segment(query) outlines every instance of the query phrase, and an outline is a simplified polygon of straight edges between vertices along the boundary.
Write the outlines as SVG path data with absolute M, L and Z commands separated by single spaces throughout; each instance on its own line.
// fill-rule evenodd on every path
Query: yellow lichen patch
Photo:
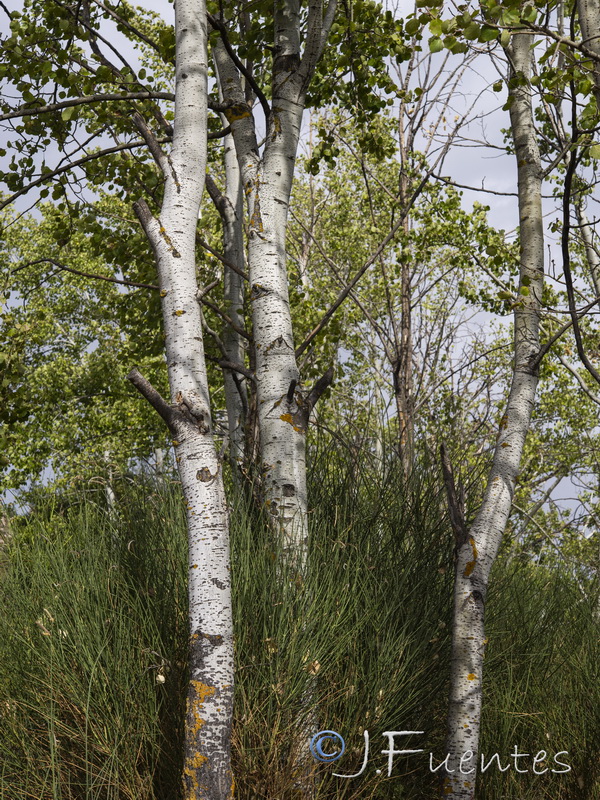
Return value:
M 213 686 L 207 685 L 200 681 L 192 680 L 190 683 L 194 688 L 196 692 L 199 704 L 203 704 L 206 699 L 215 695 L 217 689 Z
M 184 774 L 184 784 L 186 788 L 185 796 L 186 800 L 194 800 L 201 796 L 205 796 L 201 792 L 201 787 L 198 781 L 198 776 L 197 771 L 208 761 L 207 757 L 199 753 L 196 753 L 187 757 L 183 772 Z
M 463 573 L 464 577 L 469 577 L 473 571 L 475 567 L 477 559 L 478 553 L 474 539 L 471 535 L 469 538 L 469 543 L 472 549 L 473 559 L 468 562 Z
M 469 673 L 467 676 L 467 680 L 474 680 L 476 679 L 476 675 L 473 673 Z
M 189 727 L 190 735 L 195 737 L 206 722 L 200 715 L 200 712 L 206 699 L 215 695 L 216 691 L 215 687 L 207 685 L 199 681 L 192 680 L 191 684 L 195 692 L 196 697 L 191 702 L 188 696 L 187 711 L 188 717 L 192 718 Z
M 185 312 L 184 310 L 176 310 L 174 313 L 175 316 L 181 316 L 186 313 Z
M 231 123 L 244 118 L 250 117 L 251 113 L 247 105 L 241 103 L 232 106 L 226 109 L 224 113 L 228 122 Z
M 200 753 L 196 753 L 187 760 L 188 767 L 185 768 L 187 773 L 191 766 L 196 769 L 200 768 L 208 759 L 208 758 Z
M 167 291 L 166 290 L 162 290 L 160 293 L 160 297 L 165 297 L 167 295 Z
M 251 219 L 251 227 L 261 233 L 264 231 L 261 213 L 260 202 L 258 197 L 255 198 L 253 213 Z
M 452 792 L 452 786 L 451 781 L 449 777 L 445 777 L 444 779 L 443 786 L 443 793 L 446 794 L 451 794 Z
M 282 131 L 282 127 L 280 119 L 278 114 L 274 113 L 272 117 L 273 127 L 272 140 L 276 139 L 278 135 L 281 135 Z

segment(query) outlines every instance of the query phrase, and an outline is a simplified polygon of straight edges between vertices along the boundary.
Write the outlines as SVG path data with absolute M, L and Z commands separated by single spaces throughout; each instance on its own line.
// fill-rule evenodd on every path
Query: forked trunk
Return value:
M 225 113 L 232 128 L 247 206 L 248 230 L 248 264 L 254 347 L 254 369 L 257 387 L 257 404 L 260 434 L 260 456 L 263 494 L 269 513 L 281 533 L 284 558 L 301 572 L 305 568 L 307 535 L 306 456 L 306 432 L 309 414 L 317 395 L 304 392 L 296 360 L 289 298 L 286 256 L 286 235 L 289 203 L 306 92 L 329 31 L 337 5 L 331 0 L 325 12 L 322 3 L 312 3 L 309 8 L 304 55 L 300 54 L 301 5 L 296 0 L 284 0 L 274 5 L 274 54 L 270 105 L 262 93 L 258 98 L 266 117 L 266 137 L 262 153 L 259 149 L 250 95 L 261 92 L 256 85 L 242 84 L 239 61 L 237 65 L 228 49 L 224 21 L 211 17 L 213 26 L 222 32 L 221 41 L 215 44 L 214 53 L 218 76 L 228 108 Z

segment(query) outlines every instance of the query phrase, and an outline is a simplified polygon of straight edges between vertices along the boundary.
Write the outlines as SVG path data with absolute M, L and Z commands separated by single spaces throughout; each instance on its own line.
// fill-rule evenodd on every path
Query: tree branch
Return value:
M 247 281 L 249 280 L 248 274 L 238 266 L 224 257 L 224 256 L 215 250 L 198 234 L 196 234 L 196 242 L 205 249 L 219 261 Z
M 95 153 L 87 155 L 75 161 L 44 174 L 8 197 L 4 200 L 0 202 L 0 210 L 11 204 L 15 200 L 19 197 L 27 193 L 32 189 L 51 180 L 56 176 L 72 170 L 90 161 L 116 153 L 141 147 L 146 146 L 146 141 L 137 141 L 129 143 L 117 145 Z M 171 138 L 163 138 L 156 140 L 160 143 L 168 142 Z
M 449 508 L 450 521 L 454 534 L 457 549 L 468 540 L 468 533 L 465 521 L 464 512 L 464 492 L 462 486 L 456 491 L 452 465 L 443 442 L 440 446 L 440 453 L 443 476 Z
M 575 304 L 575 297 L 570 264 L 569 236 L 570 232 L 570 208 L 572 183 L 578 161 L 577 152 L 572 152 L 565 176 L 563 203 L 563 220 L 561 242 L 561 246 L 563 261 L 563 271 L 567 292 L 568 302 L 578 354 L 585 368 L 598 384 L 600 384 L 600 374 L 591 363 L 585 352 Z M 573 141 L 577 140 L 578 131 L 577 118 L 577 109 L 574 82 L 570 81 L 572 104 L 572 116 L 571 120 Z
M 165 401 L 159 393 L 141 373 L 135 367 L 127 376 L 127 378 L 158 413 L 168 426 L 173 435 L 176 431 L 176 423 L 179 415 L 176 410 Z
M 101 8 L 120 24 L 122 25 L 142 41 L 143 41 L 155 50 L 162 58 L 163 52 L 159 45 L 152 40 L 135 27 L 100 0 L 93 0 L 96 6 Z
M 95 103 L 152 99 L 162 99 L 174 101 L 175 95 L 170 92 L 154 92 L 144 91 L 142 92 L 133 92 L 129 93 L 125 92 L 89 95 L 73 98 L 59 102 L 42 106 L 32 107 L 30 103 L 24 105 L 13 111 L 0 115 L 0 122 L 15 118 L 59 111 L 63 109 L 80 105 Z
M 69 267 L 57 261 L 53 258 L 46 257 L 22 265 L 10 271 L 12 275 L 28 267 L 43 263 L 51 263 L 60 270 L 84 277 L 136 288 L 145 288 L 155 290 L 160 288 L 156 285 L 122 280 L 99 274 L 86 272 Z
M 219 31 L 222 42 L 229 56 L 236 67 L 246 80 L 256 95 L 263 109 L 266 119 L 268 119 L 271 113 L 271 109 L 268 100 L 256 82 L 252 74 L 246 67 L 236 54 L 229 40 L 227 29 L 223 22 L 211 14 L 207 14 L 208 21 L 215 30 Z
M 296 359 L 300 356 L 312 341 L 326 325 L 337 309 L 343 302 L 367 270 L 380 256 L 399 230 L 417 198 L 433 172 L 433 168 L 425 174 L 406 205 L 400 216 L 374 253 L 361 267 L 324 314 L 320 321 L 306 337 L 296 350 Z
M 322 395 L 331 384 L 334 376 L 334 367 L 332 363 L 322 377 L 316 382 L 309 394 L 306 401 L 308 406 L 309 412 L 310 413 Z
M 159 143 L 156 137 L 140 113 L 136 111 L 132 116 L 132 120 L 138 131 L 142 136 L 147 145 L 149 150 L 155 161 L 165 176 L 167 176 L 168 160 Z

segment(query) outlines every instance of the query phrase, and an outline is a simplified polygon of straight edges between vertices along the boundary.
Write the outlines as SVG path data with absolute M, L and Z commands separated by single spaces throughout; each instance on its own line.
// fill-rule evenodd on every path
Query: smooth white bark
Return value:
M 600 4 L 599 0 L 577 0 L 577 9 L 583 44 L 600 59 Z M 595 61 L 593 67 L 594 94 L 599 111 L 600 109 L 600 63 Z
M 222 41 L 215 46 L 214 55 L 224 99 L 230 106 L 227 116 L 232 128 L 247 206 L 248 222 L 248 265 L 254 342 L 263 489 L 269 512 L 282 532 L 282 545 L 287 562 L 295 561 L 300 570 L 304 569 L 307 537 L 306 450 L 305 438 L 309 412 L 296 361 L 288 288 L 286 257 L 286 233 L 289 203 L 306 90 L 324 46 L 335 10 L 335 2 L 331 2 L 324 15 L 321 3 L 313 3 L 309 9 L 308 30 L 304 54 L 300 56 L 300 27 L 299 4 L 296 0 L 285 0 L 276 4 L 274 18 L 274 55 L 271 109 L 267 119 L 266 140 L 261 154 L 258 146 L 253 112 L 246 100 L 239 74 Z
M 189 543 L 190 678 L 187 709 L 184 778 L 186 800 L 222 800 L 233 796 L 230 762 L 230 736 L 233 693 L 233 651 L 227 507 L 223 488 L 221 468 L 213 441 L 207 377 L 203 347 L 201 314 L 197 299 L 195 241 L 199 207 L 204 185 L 206 162 L 207 91 L 206 10 L 204 0 L 177 0 L 175 15 L 176 53 L 176 92 L 173 143 L 170 155 L 161 154 L 148 131 L 146 135 L 165 177 L 164 198 L 159 218 L 154 218 L 143 201 L 135 209 L 153 248 L 158 268 L 172 405 L 161 408 L 173 435 L 177 464 L 186 503 Z M 133 374 L 132 379 L 142 391 L 144 383 Z M 152 401 L 152 391 L 146 387 L 145 394 Z M 155 407 L 160 408 L 160 398 L 154 398 Z
M 242 276 L 245 266 L 243 224 L 243 200 L 239 166 L 232 135 L 224 138 L 225 189 L 222 193 L 212 179 L 207 179 L 207 188 L 221 219 L 223 230 L 223 248 L 225 260 L 237 267 L 237 271 L 224 264 L 224 291 L 225 313 L 232 323 L 224 325 L 221 336 L 217 338 L 225 360 L 232 364 L 244 367 L 245 353 L 241 332 L 244 327 L 243 305 L 244 301 L 244 280 Z M 244 434 L 247 404 L 247 390 L 244 376 L 231 368 L 223 368 L 230 457 L 235 479 L 244 460 Z
M 529 428 L 538 380 L 537 367 L 532 365 L 539 350 L 539 330 L 544 261 L 541 193 L 542 171 L 534 126 L 530 84 L 532 35 L 518 33 L 507 50 L 512 67 L 510 75 L 524 78 L 524 83 L 511 89 L 513 99 L 510 114 L 517 161 L 520 228 L 520 267 L 521 287 L 527 287 L 528 294 L 522 295 L 515 310 L 514 359 L 512 383 L 505 413 L 501 422 L 492 465 L 481 507 L 470 529 L 458 544 L 455 580 L 450 702 L 448 721 L 447 751 L 450 755 L 449 768 L 444 778 L 441 796 L 453 800 L 474 800 L 481 713 L 483 660 L 485 647 L 484 610 L 490 572 L 498 551 L 509 515 L 526 436 Z M 476 768 L 472 774 L 464 775 L 459 770 L 461 755 L 470 750 L 475 756 L 462 769 Z

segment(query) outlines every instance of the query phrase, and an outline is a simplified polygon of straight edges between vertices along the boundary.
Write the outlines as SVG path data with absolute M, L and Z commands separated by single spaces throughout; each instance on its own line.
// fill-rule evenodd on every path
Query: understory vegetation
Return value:
M 287 799 L 296 796 L 292 766 L 307 741 L 298 741 L 298 731 L 337 730 L 347 743 L 345 755 L 331 764 L 320 764 L 315 779 L 319 798 L 429 798 L 435 795 L 437 775 L 430 772 L 429 753 L 435 767 L 444 759 L 454 546 L 438 467 L 422 460 L 407 482 L 396 466 L 385 467 L 366 452 L 327 445 L 312 450 L 309 568 L 303 576 L 283 574 L 273 531 L 242 487 L 230 486 L 236 665 L 233 759 L 237 798 Z M 11 520 L 12 535 L 2 554 L 0 600 L 0 799 L 8 800 L 168 800 L 180 799 L 187 646 L 186 526 L 179 484 L 173 479 L 129 476 L 114 480 L 115 506 L 108 508 L 102 487 L 90 480 L 67 493 L 42 496 L 29 513 Z M 600 634 L 598 591 L 580 575 L 575 579 L 565 561 L 529 555 L 507 544 L 493 571 L 488 606 L 481 753 L 487 760 L 497 752 L 505 772 L 492 765 L 479 780 L 481 800 L 509 798 L 600 798 Z M 396 748 L 422 749 L 424 753 L 395 757 L 391 779 L 387 777 L 386 730 L 424 731 L 420 736 L 396 738 Z M 364 730 L 369 731 L 369 763 L 360 776 L 346 780 L 331 773 L 356 774 L 364 761 Z M 533 775 L 533 757 L 544 749 L 548 758 L 536 768 L 549 772 Z M 515 747 L 530 756 L 519 761 L 519 774 L 511 756 Z M 565 774 L 553 759 L 572 766 Z

